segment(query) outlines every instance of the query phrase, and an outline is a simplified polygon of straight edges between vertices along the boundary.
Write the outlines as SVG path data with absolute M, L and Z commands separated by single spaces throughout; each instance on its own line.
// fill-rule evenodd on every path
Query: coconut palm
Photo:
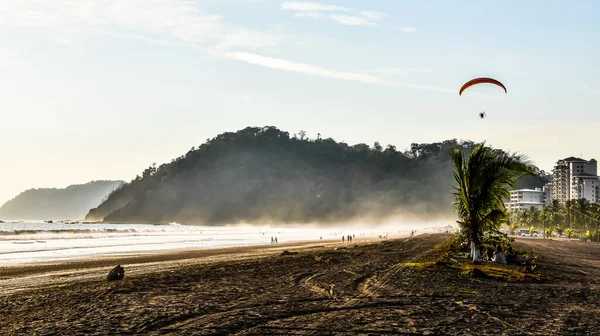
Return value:
M 549 235 L 546 233 L 549 228 L 547 228 L 548 225 L 552 228 L 551 233 L 555 232 L 554 231 L 554 227 L 551 225 L 549 225 L 552 221 L 553 214 L 552 213 L 552 208 L 549 206 L 544 206 L 542 210 L 540 212 L 540 217 L 544 234 L 544 238 L 545 238 Z
M 569 228 L 572 228 L 572 222 L 573 220 L 572 211 L 574 201 L 572 200 L 568 200 L 566 201 L 565 202 L 565 217 L 567 224 Z
M 480 260 L 479 247 L 483 231 L 495 231 L 507 219 L 507 214 L 503 199 L 510 198 L 509 187 L 515 188 L 516 178 L 534 172 L 525 162 L 525 157 L 515 154 L 508 154 L 494 150 L 483 143 L 476 146 L 466 160 L 460 149 L 455 149 L 450 153 L 455 167 L 453 174 L 456 184 L 454 188 L 454 206 L 459 218 L 458 222 L 463 232 L 471 243 L 473 260 Z
M 560 237 L 563 234 L 564 230 L 564 229 L 559 226 L 555 227 L 555 231 Z
M 554 233 L 556 228 L 554 227 L 549 227 L 545 229 L 545 237 L 547 237 L 551 238 L 552 234 Z
M 563 207 L 558 199 L 553 199 L 550 206 L 552 215 L 552 223 L 554 226 L 558 226 L 562 221 L 563 220 L 562 216 L 563 212 Z
M 575 200 L 572 204 L 571 208 L 573 219 L 576 219 L 577 223 L 581 225 L 583 229 L 588 230 L 589 218 L 590 218 L 589 213 L 591 210 L 591 203 L 587 199 L 581 198 Z
M 529 209 L 522 209 L 524 210 L 520 210 L 518 214 L 520 224 L 523 226 L 530 226 L 532 219 L 532 214 Z
M 565 233 L 566 233 L 569 239 L 571 239 L 572 235 L 573 237 L 574 231 L 572 228 L 567 228 L 566 230 L 565 228 Z
M 541 221 L 542 223 L 541 217 L 542 219 L 542 214 L 540 210 L 533 206 L 531 206 L 529 210 L 530 216 L 530 225 L 537 228 L 538 226 L 539 228 Z

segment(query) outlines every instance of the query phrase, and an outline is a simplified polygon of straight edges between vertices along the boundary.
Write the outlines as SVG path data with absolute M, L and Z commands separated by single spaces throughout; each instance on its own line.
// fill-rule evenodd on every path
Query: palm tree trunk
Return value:
M 476 228 L 472 226 L 471 235 L 471 255 L 473 262 L 477 261 L 481 261 L 480 242 L 478 234 L 478 230 L 476 230 Z
M 543 236 L 545 240 L 547 238 L 546 233 L 546 225 L 545 220 L 546 222 L 545 218 L 542 219 L 543 225 Z M 544 215 L 545 217 L 545 214 Z

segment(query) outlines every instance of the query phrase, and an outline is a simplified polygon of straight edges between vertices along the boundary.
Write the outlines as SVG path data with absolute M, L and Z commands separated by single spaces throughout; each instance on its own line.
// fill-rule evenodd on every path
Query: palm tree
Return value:
M 591 209 L 591 203 L 587 199 L 581 198 L 573 201 L 571 207 L 572 218 L 577 220 L 575 221 L 580 224 L 584 230 L 588 231 L 590 219 L 589 213 Z
M 560 236 L 562 235 L 564 231 L 563 228 L 559 227 L 561 226 L 556 226 L 558 227 L 555 227 L 555 232 Z
M 521 225 L 522 226 L 530 226 L 531 220 L 531 214 L 529 210 L 527 209 L 523 209 L 525 210 L 520 210 L 518 213 L 519 222 Z
M 539 227 L 541 220 L 541 214 L 540 210 L 533 206 L 531 206 L 529 210 L 530 214 L 530 225 L 537 228 L 538 227 Z
M 554 227 L 549 227 L 544 230 L 545 236 L 546 237 L 550 237 L 550 239 L 553 233 L 554 233 L 556 228 Z
M 571 200 L 567 200 L 565 203 L 565 215 L 567 223 L 569 228 L 572 228 L 572 212 L 571 212 L 573 201 Z
M 566 233 L 569 239 L 571 239 L 572 235 L 574 234 L 574 230 L 571 228 L 567 228 L 566 230 L 565 228 L 565 233 Z
M 565 227 L 565 223 L 566 215 L 565 210 L 562 206 L 557 210 L 556 211 L 552 205 L 553 212 L 552 210 L 552 217 L 553 215 L 552 221 L 553 225 L 557 226 Z
M 598 233 L 599 229 L 600 219 L 600 207 L 599 205 L 595 203 L 591 203 L 591 209 L 590 214 L 592 218 L 592 219 L 595 223 L 595 230 L 597 238 L 597 242 L 600 242 L 600 233 Z
M 510 198 L 509 187 L 515 188 L 516 179 L 521 176 L 532 173 L 532 169 L 525 163 L 525 157 L 515 154 L 509 154 L 496 151 L 482 143 L 476 146 L 465 161 L 461 149 L 455 149 L 450 153 L 455 167 L 453 174 L 456 184 L 454 188 L 454 206 L 459 218 L 458 224 L 471 243 L 473 261 L 480 259 L 479 248 L 483 231 L 497 231 L 498 226 L 507 219 L 507 214 L 503 199 Z
M 540 212 L 540 217 L 542 224 L 542 225 L 544 232 L 544 238 L 546 238 L 547 226 L 548 223 L 549 225 L 552 221 L 553 214 L 552 213 L 552 208 L 549 206 L 544 206 L 542 210 Z M 554 230 L 554 226 L 553 228 L 551 224 L 550 226 L 552 229 L 551 234 Z
M 532 235 L 536 233 L 538 233 L 537 227 L 536 229 L 534 226 L 532 226 L 529 228 L 529 232 L 531 236 Z

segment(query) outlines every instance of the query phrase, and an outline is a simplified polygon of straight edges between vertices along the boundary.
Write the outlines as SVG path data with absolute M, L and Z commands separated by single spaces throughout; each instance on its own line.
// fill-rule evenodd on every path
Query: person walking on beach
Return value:
M 345 236 L 342 236 L 342 242 L 345 242 Z
M 276 236 L 275 239 L 275 244 L 278 244 L 278 241 Z

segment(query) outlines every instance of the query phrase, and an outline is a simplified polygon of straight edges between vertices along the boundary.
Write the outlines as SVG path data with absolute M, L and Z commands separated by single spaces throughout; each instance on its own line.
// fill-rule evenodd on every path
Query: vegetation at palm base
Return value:
M 451 195 L 453 165 L 448 153 L 454 149 L 461 153 L 471 152 L 476 146 L 474 142 L 451 140 L 428 144 L 412 144 L 407 151 L 398 151 L 392 144 L 384 147 L 379 143 L 351 145 L 318 135 L 311 139 L 302 131 L 293 135 L 273 127 L 249 127 L 234 133 L 223 133 L 166 164 L 150 166 L 140 175 L 114 192 L 98 207 L 90 211 L 86 219 L 120 223 L 162 223 L 176 221 L 180 223 L 209 225 L 240 222 L 279 223 L 326 222 L 345 221 L 367 217 L 380 218 L 398 214 L 415 214 L 425 219 L 452 218 Z M 530 188 L 543 186 L 547 181 L 544 172 L 532 167 L 532 175 L 524 176 L 519 180 L 519 187 Z
M 537 232 L 543 234 L 545 238 L 551 237 L 554 235 L 565 235 L 570 238 L 576 236 L 584 240 L 598 241 L 599 237 L 598 233 L 600 224 L 600 206 L 585 199 L 577 199 L 573 200 L 569 200 L 562 204 L 557 200 L 553 200 L 552 204 L 541 209 L 533 207 L 529 209 L 514 211 L 510 214 L 510 222 L 509 229 L 512 234 L 516 234 L 519 227 L 526 227 L 530 228 L 530 233 Z
M 458 222 L 460 226 L 462 237 L 471 244 L 471 254 L 474 261 L 481 259 L 480 250 L 485 232 L 497 232 L 501 225 L 508 222 L 508 214 L 503 201 L 511 196 L 508 188 L 515 188 L 517 179 L 522 176 L 534 173 L 533 169 L 528 165 L 523 156 L 507 153 L 493 149 L 480 143 L 471 152 L 466 159 L 464 152 L 458 149 L 452 150 L 451 157 L 455 168 L 453 175 L 455 181 L 454 190 L 454 206 L 459 218 Z M 491 241 L 493 248 L 501 242 Z
M 88 183 L 79 185 L 72 185 L 62 189 L 56 188 L 49 188 L 31 189 L 27 190 L 10 200 L 0 207 L 0 218 L 4 219 L 21 220 L 40 220 L 81 219 L 86 215 L 90 208 L 96 207 L 104 201 L 110 193 L 124 183 L 123 181 L 93 181 Z

